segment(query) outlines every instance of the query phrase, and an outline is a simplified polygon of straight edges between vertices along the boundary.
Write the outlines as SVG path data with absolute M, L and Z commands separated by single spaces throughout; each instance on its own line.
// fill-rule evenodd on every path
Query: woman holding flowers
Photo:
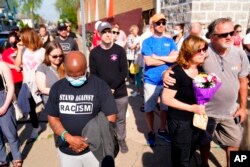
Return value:
M 206 53 L 208 46 L 207 42 L 201 38 L 196 36 L 189 36 L 183 43 L 178 56 L 177 61 L 177 65 L 172 68 L 174 74 L 169 75 L 176 80 L 175 84 L 167 88 L 165 87 L 162 94 L 163 102 L 164 103 L 169 106 L 168 121 L 169 134 L 172 138 L 171 149 L 172 166 L 181 166 L 188 167 L 192 156 L 196 149 L 199 141 L 200 130 L 193 126 L 193 118 L 194 114 L 205 114 L 205 106 L 197 104 L 193 88 L 193 80 L 202 70 L 200 66 L 204 61 L 206 57 Z

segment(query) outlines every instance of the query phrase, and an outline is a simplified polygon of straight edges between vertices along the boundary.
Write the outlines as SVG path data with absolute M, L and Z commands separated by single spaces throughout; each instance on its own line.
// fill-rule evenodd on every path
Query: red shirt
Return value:
M 16 50 L 12 48 L 9 48 L 5 50 L 4 51 L 2 55 L 2 60 L 7 63 L 15 65 L 14 64 L 14 58 L 16 55 Z M 19 72 L 14 69 L 11 69 L 11 71 L 14 83 L 22 82 L 23 81 L 23 77 L 22 72 Z
M 92 42 L 92 46 L 95 47 L 101 43 L 101 37 L 100 37 L 98 32 L 95 30 L 93 36 Z

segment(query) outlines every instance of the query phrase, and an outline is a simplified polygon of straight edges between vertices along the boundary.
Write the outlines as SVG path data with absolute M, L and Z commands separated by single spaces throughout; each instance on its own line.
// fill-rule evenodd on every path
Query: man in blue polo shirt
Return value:
M 154 113 L 153 111 L 155 108 L 162 91 L 163 85 L 161 75 L 164 70 L 174 62 L 175 62 L 178 55 L 176 45 L 174 41 L 168 37 L 164 36 L 164 34 L 166 27 L 166 17 L 162 14 L 156 14 L 151 18 L 154 30 L 154 34 L 150 37 L 144 40 L 142 46 L 142 52 L 144 59 L 145 63 L 144 80 L 144 102 L 145 104 L 144 109 L 146 113 L 146 122 L 149 130 L 148 137 L 148 144 L 153 147 L 155 143 L 154 122 Z M 158 136 L 168 142 L 172 142 L 169 138 L 165 127 L 166 123 L 167 112 L 166 114 L 167 107 L 160 103 L 160 127 L 158 131 Z

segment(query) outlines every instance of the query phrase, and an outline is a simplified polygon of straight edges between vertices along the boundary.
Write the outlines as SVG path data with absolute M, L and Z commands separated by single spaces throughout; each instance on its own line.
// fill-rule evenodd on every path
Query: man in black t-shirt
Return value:
M 124 48 L 112 42 L 111 25 L 107 22 L 101 22 L 97 29 L 100 35 L 101 39 L 101 44 L 92 49 L 90 53 L 89 61 L 90 73 L 95 75 L 106 81 L 110 88 L 113 93 L 116 103 L 118 111 L 117 117 L 116 128 L 118 140 L 120 147 L 121 152 L 124 153 L 128 152 L 128 148 L 125 140 L 126 136 L 126 115 L 128 104 L 127 87 L 126 89 L 125 79 L 127 75 L 128 69 L 126 54 Z
M 54 133 L 58 136 L 56 142 L 59 148 L 58 151 L 59 153 L 60 163 L 62 167 L 67 167 L 72 166 L 76 167 L 91 166 L 99 166 L 99 162 L 90 150 L 89 150 L 86 137 L 81 136 L 82 130 L 90 120 L 96 116 L 101 111 L 104 113 L 109 121 L 114 123 L 116 120 L 116 115 L 117 111 L 115 102 L 109 87 L 104 81 L 94 76 L 86 77 L 86 73 L 87 65 L 85 57 L 80 51 L 73 51 L 68 54 L 65 59 L 65 68 L 67 77 L 56 82 L 51 88 L 48 101 L 44 110 L 48 113 L 48 121 Z

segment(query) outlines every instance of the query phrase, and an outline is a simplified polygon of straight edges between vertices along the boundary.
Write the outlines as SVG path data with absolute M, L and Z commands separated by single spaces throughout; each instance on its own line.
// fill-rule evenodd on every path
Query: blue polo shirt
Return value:
M 142 52 L 143 56 L 152 56 L 152 54 L 154 54 L 158 56 L 164 56 L 169 55 L 172 50 L 177 51 L 177 47 L 173 39 L 165 37 L 165 36 L 158 38 L 160 37 L 151 36 L 143 41 L 142 48 Z M 167 69 L 168 67 L 172 65 L 172 63 L 166 63 L 166 64 L 158 66 L 149 66 L 145 65 L 144 78 L 144 82 L 147 83 L 154 85 L 161 85 L 163 84 L 161 75 L 163 71 Z

